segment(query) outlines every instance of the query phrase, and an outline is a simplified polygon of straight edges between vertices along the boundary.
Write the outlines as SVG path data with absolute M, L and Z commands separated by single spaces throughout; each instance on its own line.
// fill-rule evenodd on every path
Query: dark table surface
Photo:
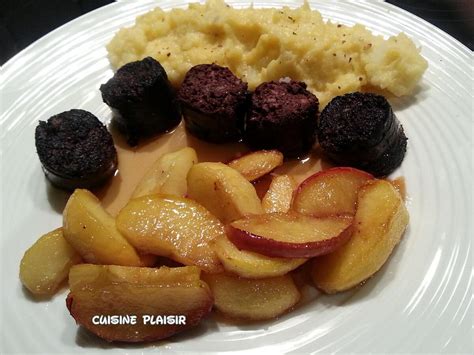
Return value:
M 111 0 L 0 0 L 0 64 L 2 64 L 28 45 L 59 26 L 83 14 L 112 2 Z M 472 50 L 474 33 L 474 0 L 423 0 L 419 1 L 407 0 L 387 0 L 391 3 L 425 19 L 456 38 Z

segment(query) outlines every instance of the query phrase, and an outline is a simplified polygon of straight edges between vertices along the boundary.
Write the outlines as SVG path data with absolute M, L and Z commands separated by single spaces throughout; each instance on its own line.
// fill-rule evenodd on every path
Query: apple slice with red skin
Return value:
M 343 246 L 331 254 L 313 260 L 312 276 L 314 283 L 318 289 L 329 294 L 344 291 L 361 284 L 377 272 L 386 263 L 394 249 L 401 239 L 409 221 L 408 211 L 400 194 L 389 181 L 382 180 L 372 180 L 360 188 L 358 195 L 357 211 L 354 218 L 354 233 L 351 239 Z
M 375 178 L 369 173 L 354 168 L 346 167 L 337 167 L 319 172 L 311 176 L 301 183 L 296 191 L 293 203 L 293 209 L 300 213 L 315 216 L 324 216 L 346 214 L 354 215 L 356 210 L 357 194 L 360 187 L 370 180 Z
M 214 300 L 211 291 L 206 283 L 201 280 L 201 271 L 198 267 L 190 266 L 171 268 L 166 267 L 156 268 L 103 265 L 83 264 L 73 266 L 69 273 L 69 280 L 70 292 L 66 300 L 66 305 L 71 315 L 77 323 L 106 341 L 133 342 L 155 341 L 166 338 L 195 326 L 211 311 Z M 96 324 L 93 319 L 98 316 L 136 316 L 136 324 L 118 324 L 113 322 L 109 324 Z M 145 323 L 143 316 L 184 316 L 184 323 L 164 324 L 155 324 Z
M 251 251 L 272 257 L 306 258 L 324 255 L 332 252 L 348 241 L 351 237 L 353 217 L 345 215 L 341 216 L 331 216 L 318 218 L 294 212 L 286 213 L 273 213 L 257 215 L 250 215 L 242 219 L 233 222 L 226 227 L 227 236 L 238 248 Z

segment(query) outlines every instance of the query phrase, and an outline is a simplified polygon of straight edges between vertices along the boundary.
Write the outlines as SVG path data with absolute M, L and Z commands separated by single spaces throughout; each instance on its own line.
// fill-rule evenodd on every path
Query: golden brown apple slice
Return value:
M 222 265 L 209 244 L 213 239 L 225 233 L 223 224 L 214 216 L 202 206 L 193 200 L 170 195 L 155 194 L 141 197 L 130 201 L 120 212 L 116 220 L 118 229 L 139 251 L 167 257 L 186 265 L 196 265 L 208 272 L 222 272 Z
M 316 216 L 325 216 L 339 214 L 355 214 L 358 188 L 369 180 L 373 180 L 373 176 L 363 171 L 348 167 L 338 167 L 319 172 L 306 179 L 297 189 L 293 203 L 293 209 L 298 212 L 305 214 Z
M 215 306 L 219 311 L 228 316 L 235 318 L 254 320 L 262 320 L 271 319 L 279 316 L 291 309 L 300 300 L 300 293 L 290 275 L 261 279 L 246 279 L 235 276 L 223 274 L 215 274 L 209 275 L 207 274 L 202 277 L 208 283 L 214 297 Z
M 406 187 L 405 178 L 403 177 L 399 177 L 393 180 L 388 180 L 395 188 L 397 190 L 404 201 L 406 200 Z
M 132 196 L 134 198 L 150 194 L 159 193 L 175 195 L 185 197 L 187 189 L 187 182 L 186 178 L 190 168 L 198 161 L 194 148 L 186 147 L 175 152 L 169 153 L 162 156 L 157 160 L 144 176 L 135 189 Z
M 332 252 L 348 241 L 351 235 L 353 218 L 349 216 L 335 216 L 318 218 L 293 212 L 287 213 L 275 213 L 250 216 L 232 223 L 227 228 L 227 236 L 238 248 L 255 252 L 272 257 L 307 258 L 326 254 Z
M 293 178 L 287 175 L 282 175 L 274 177 L 270 185 L 270 186 L 262 200 L 262 207 L 265 213 L 280 212 L 289 212 L 291 205 L 293 196 L 293 192 L 295 188 L 295 182 Z
M 69 199 L 63 212 L 63 234 L 65 238 L 74 249 L 80 254 L 84 261 L 89 263 L 131 266 L 146 266 L 151 264 L 155 261 L 149 256 L 141 257 L 133 247 L 116 228 L 115 219 L 103 209 L 99 201 L 89 190 L 76 189 Z
M 69 281 L 71 291 L 66 302 L 70 313 L 77 323 L 98 336 L 108 341 L 138 342 L 159 340 L 183 331 L 198 324 L 202 318 L 211 311 L 213 300 L 212 295 L 206 283 L 200 280 L 200 270 L 196 267 L 166 268 L 147 268 L 83 264 L 70 268 Z M 117 323 L 120 318 L 122 323 L 127 320 L 127 324 L 95 324 L 116 318 Z M 161 324 L 151 324 L 152 320 L 159 323 L 161 315 Z M 162 324 L 165 316 L 168 324 Z M 151 320 L 150 316 L 156 317 Z
M 36 295 L 51 295 L 56 291 L 58 287 L 67 277 L 69 270 L 72 266 L 81 262 L 81 257 L 63 237 L 62 228 L 58 228 L 40 237 L 25 253 L 21 261 L 20 268 L 20 278 L 24 286 L 31 292 Z
M 304 258 L 275 258 L 244 250 L 240 250 L 223 235 L 216 238 L 213 242 L 213 248 L 226 270 L 245 278 L 264 278 L 284 275 L 290 271 L 295 269 L 308 260 Z
M 269 173 L 283 164 L 283 160 L 284 158 L 282 153 L 276 150 L 260 150 L 242 156 L 242 157 L 235 159 L 228 163 L 229 166 L 238 171 L 249 181 L 253 181 Z
M 378 271 L 387 260 L 394 248 L 400 241 L 408 223 L 408 213 L 400 195 L 389 182 L 382 180 L 371 180 L 361 188 L 358 195 L 357 210 L 354 220 L 355 231 L 350 241 L 333 253 L 314 259 L 312 274 L 315 285 L 325 293 L 334 293 L 349 289 L 361 283 Z
M 188 185 L 188 197 L 195 200 L 206 208 L 224 223 L 228 223 L 249 214 L 258 214 L 263 213 L 260 201 L 256 193 L 254 186 L 248 181 L 237 171 L 224 164 L 220 163 L 207 162 L 196 164 L 190 169 L 187 177 Z

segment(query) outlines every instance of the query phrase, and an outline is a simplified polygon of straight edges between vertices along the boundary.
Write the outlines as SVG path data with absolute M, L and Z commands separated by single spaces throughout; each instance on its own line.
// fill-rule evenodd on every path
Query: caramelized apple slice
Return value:
M 231 223 L 228 227 L 228 237 L 238 248 L 255 252 L 274 257 L 307 258 L 330 253 L 345 243 L 350 238 L 352 231 L 352 216 L 338 216 L 318 218 L 291 212 L 289 213 L 275 213 L 251 216 Z
M 400 195 L 389 182 L 382 180 L 371 180 L 361 188 L 358 195 L 358 206 L 354 221 L 355 231 L 353 237 L 344 245 L 333 253 L 315 259 L 312 274 L 315 285 L 325 293 L 333 293 L 349 289 L 361 283 L 380 269 L 387 260 L 394 248 L 399 243 L 408 223 L 408 213 Z
M 222 265 L 209 244 L 214 239 L 220 235 L 224 235 L 224 227 L 216 217 L 196 202 L 192 200 L 175 196 L 158 194 L 145 196 L 131 200 L 120 212 L 116 220 L 118 229 L 139 251 L 167 257 L 186 265 L 196 265 L 208 272 L 222 272 Z
M 21 261 L 20 268 L 20 278 L 24 286 L 31 292 L 36 295 L 52 295 L 58 287 L 66 278 L 72 266 L 81 262 L 80 256 L 63 237 L 62 228 L 58 228 L 40 237 L 25 253 Z
M 70 268 L 69 281 L 71 291 L 67 298 L 67 306 L 72 316 L 76 322 L 98 336 L 108 341 L 137 342 L 158 340 L 168 337 L 185 330 L 198 324 L 203 317 L 211 311 L 213 300 L 212 295 L 206 283 L 200 280 L 200 270 L 195 267 L 170 268 L 162 267 L 158 269 L 148 268 L 83 264 Z M 135 316 L 135 324 L 95 324 L 113 316 L 117 318 L 128 319 Z M 175 323 L 163 324 L 151 324 L 150 316 L 159 316 Z M 155 322 L 160 320 L 154 317 Z
M 293 209 L 301 213 L 316 216 L 325 216 L 339 214 L 355 214 L 358 189 L 366 182 L 373 179 L 373 176 L 363 171 L 348 167 L 338 167 L 319 172 L 306 179 L 298 188 L 295 194 L 293 205 Z
M 134 198 L 150 194 L 159 193 L 175 195 L 185 197 L 187 189 L 187 182 L 186 178 L 190 168 L 198 161 L 196 153 L 193 148 L 187 147 L 177 151 L 166 154 L 160 157 L 153 165 L 138 184 L 132 196 Z
M 187 177 L 188 185 L 188 196 L 204 206 L 224 223 L 228 223 L 249 214 L 259 214 L 263 212 L 260 201 L 256 193 L 254 186 L 248 181 L 237 171 L 222 163 L 216 163 L 208 162 L 194 165 L 190 170 Z
M 271 278 L 252 280 L 224 274 L 214 274 L 210 275 L 203 275 L 203 279 L 208 283 L 214 297 L 216 308 L 225 315 L 236 318 L 252 320 L 263 320 L 275 318 L 286 312 L 294 306 L 300 300 L 300 294 L 291 277 L 287 275 Z
M 240 250 L 224 235 L 216 238 L 213 243 L 213 248 L 226 270 L 246 278 L 265 278 L 283 275 L 303 264 L 308 259 L 302 258 L 273 258 L 260 254 L 244 250 Z
M 269 173 L 283 164 L 283 154 L 276 150 L 260 150 L 247 154 L 228 163 L 230 167 L 238 171 L 249 181 L 253 181 Z
M 404 177 L 399 177 L 393 180 L 388 180 L 395 188 L 397 190 L 404 201 L 406 200 L 406 185 Z
M 130 266 L 146 266 L 155 262 L 148 256 L 142 258 L 133 247 L 116 228 L 115 219 L 104 210 L 99 201 L 89 190 L 78 189 L 70 196 L 63 213 L 63 234 L 65 238 L 69 243 L 81 256 L 87 263 L 102 264 L 106 264 Z
M 287 175 L 275 176 L 272 181 L 268 190 L 262 200 L 262 207 L 265 213 L 280 212 L 288 212 L 290 209 L 292 201 L 294 188 L 295 188 L 295 182 L 293 178 Z

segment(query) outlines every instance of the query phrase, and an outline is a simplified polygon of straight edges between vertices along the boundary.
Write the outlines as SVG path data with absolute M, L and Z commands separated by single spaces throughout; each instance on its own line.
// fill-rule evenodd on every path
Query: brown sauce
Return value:
M 242 143 L 226 144 L 213 144 L 202 141 L 188 134 L 185 130 L 182 122 L 174 131 L 145 141 L 134 147 L 128 145 L 124 136 L 110 126 L 110 130 L 113 136 L 118 156 L 118 170 L 113 178 L 104 186 L 94 192 L 108 212 L 115 216 L 128 201 L 139 181 L 155 161 L 163 154 L 177 150 L 186 146 L 190 146 L 196 150 L 200 162 L 211 161 L 227 162 L 233 158 L 245 153 L 249 150 Z M 286 162 L 274 172 L 278 174 L 288 174 L 293 176 L 298 183 L 313 173 L 330 167 L 330 165 L 320 159 L 320 152 L 317 148 L 312 154 L 300 160 L 291 160 Z

